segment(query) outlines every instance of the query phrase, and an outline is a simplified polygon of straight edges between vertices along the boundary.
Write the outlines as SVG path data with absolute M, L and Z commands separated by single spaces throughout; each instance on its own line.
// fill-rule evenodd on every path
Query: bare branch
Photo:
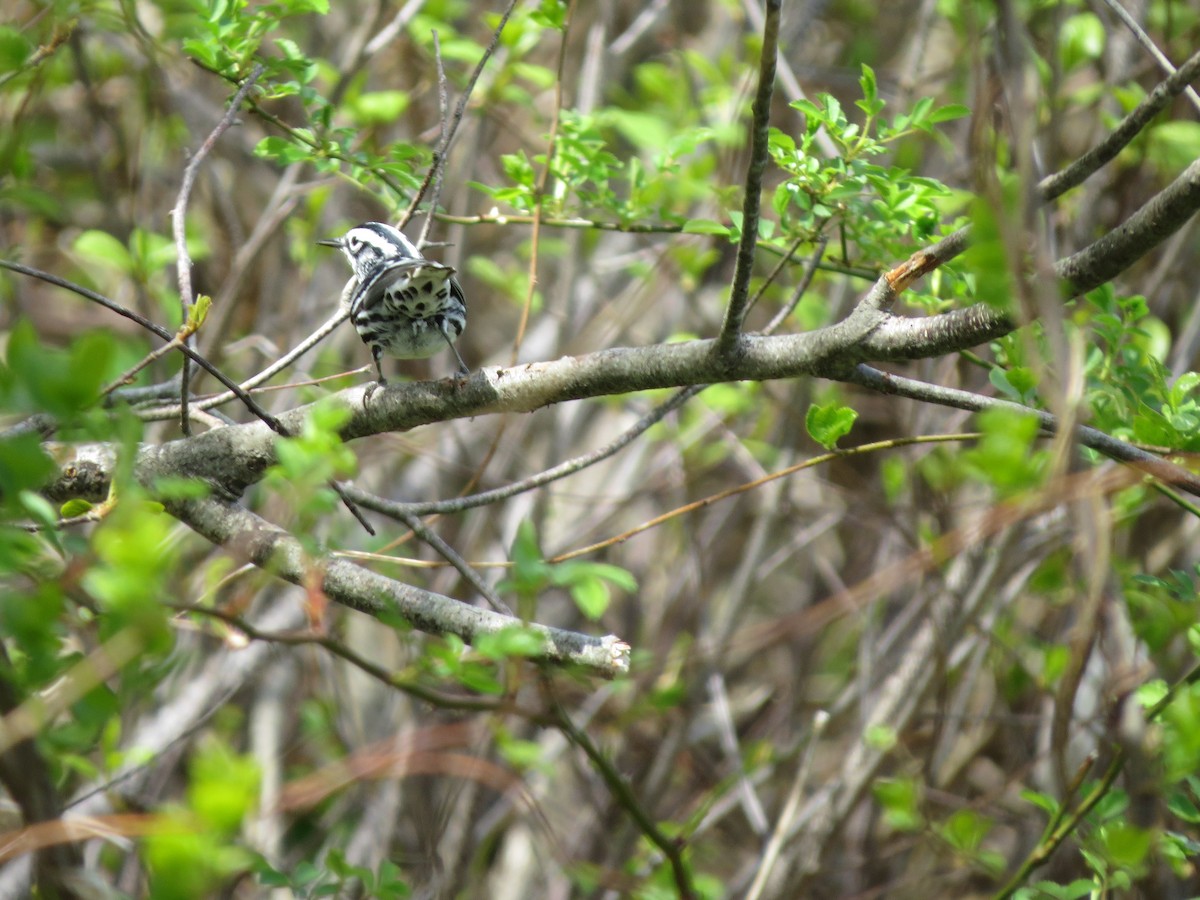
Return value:
M 911 318 L 889 316 L 860 344 L 864 358 L 876 361 L 924 359 L 987 343 L 1012 332 L 1016 326 L 1012 319 L 986 304 L 978 303 L 971 306 L 931 316 Z
M 1105 283 L 1127 269 L 1177 230 L 1200 209 L 1200 159 L 1193 163 L 1166 188 L 1152 198 L 1126 221 L 1087 247 L 1054 265 L 1056 273 L 1066 281 L 1075 295 L 1085 293 Z
M 1008 401 L 989 397 L 962 390 L 944 387 L 879 371 L 865 365 L 860 365 L 845 380 L 884 393 L 975 412 L 994 408 L 1007 409 L 1036 417 L 1044 431 L 1054 433 L 1059 429 L 1058 419 L 1050 413 Z M 1093 428 L 1080 425 L 1074 430 L 1079 443 L 1120 462 L 1131 465 L 1164 482 L 1181 488 L 1189 493 L 1200 496 L 1200 477 L 1184 468 Z
M 194 295 L 190 276 L 192 263 L 186 245 L 186 213 L 191 192 L 200 165 L 222 134 L 232 125 L 244 98 L 266 69 L 262 64 L 257 64 L 235 94 L 225 114 L 202 144 L 185 168 L 178 196 L 172 212 L 172 220 L 177 259 L 177 274 L 180 293 L 181 322 L 188 323 L 194 302 Z M 189 357 L 184 357 L 180 399 L 180 424 L 184 434 L 190 434 L 190 420 L 188 414 L 188 405 L 191 377 Z M 185 339 L 189 346 L 194 346 L 194 338 L 189 334 Z
M 1061 171 L 1042 179 L 1037 186 L 1038 196 L 1044 201 L 1051 201 L 1079 184 L 1112 159 L 1139 134 L 1144 127 L 1194 80 L 1200 76 L 1200 50 L 1167 79 L 1162 82 L 1098 144 L 1086 152 Z
M 446 559 L 475 590 L 498 612 L 511 617 L 516 615 L 513 611 L 482 579 L 478 572 L 442 538 L 426 526 L 417 516 L 403 512 L 398 516 L 418 537 Z
M 343 302 L 339 306 L 336 312 L 289 352 L 266 368 L 236 386 L 244 392 L 248 392 L 289 366 L 335 330 L 349 317 L 349 307 Z M 192 409 L 207 410 L 238 398 L 237 391 L 231 390 L 191 403 Z M 154 420 L 164 418 L 172 418 L 179 413 L 179 405 L 142 410 L 139 414 L 146 420 Z M 352 279 L 348 286 L 357 283 Z M 343 291 L 343 300 L 348 295 Z
M 175 337 L 164 328 L 98 293 L 52 274 L 8 260 L 0 259 L 0 266 L 69 290 L 125 318 L 129 319 L 169 344 Z M 180 352 L 223 384 L 257 416 L 274 431 L 284 434 L 277 419 L 259 406 L 250 396 L 204 357 L 184 343 L 177 345 Z
M 1176 70 L 1170 60 L 1158 47 L 1140 25 L 1124 8 L 1117 0 L 1101 0 L 1111 10 L 1134 35 L 1138 42 L 1155 60 L 1163 71 L 1169 74 L 1175 74 Z M 1193 88 L 1187 87 L 1184 92 L 1196 110 L 1200 112 L 1200 97 Z
M 500 37 L 518 1 L 510 0 L 493 34 L 491 42 L 484 52 L 455 108 L 455 112 L 448 129 L 444 128 L 443 133 L 434 154 L 433 162 L 422 184 L 412 199 L 408 208 L 397 225 L 402 231 L 415 214 L 425 194 L 438 171 L 443 167 L 465 112 L 466 105 L 483 70 L 498 46 Z
M 720 334 L 717 351 L 727 356 L 737 347 L 749 300 L 749 284 L 754 261 L 757 238 L 763 174 L 767 163 L 770 107 L 776 74 L 776 59 L 782 0 L 767 0 L 758 87 L 752 107 L 753 115 L 751 153 L 744 188 L 742 224 L 735 270 L 729 302 Z
M 547 470 L 504 487 L 452 499 L 417 503 L 403 503 L 387 500 L 356 488 L 347 487 L 347 494 L 363 507 L 379 513 L 406 521 L 405 517 L 453 513 L 496 503 L 572 475 L 616 454 L 651 427 L 704 389 L 707 385 L 697 385 L 680 391 L 645 415 L 613 441 L 594 451 L 563 462 Z
M 443 141 L 450 128 L 450 119 L 447 82 L 438 34 L 435 29 L 432 33 L 432 39 L 437 75 L 440 129 L 439 136 L 439 146 Z M 433 182 L 428 213 L 416 243 L 418 250 L 424 247 L 433 221 L 444 180 L 445 170 L 444 159 L 434 166 L 435 176 Z
M 242 507 L 212 499 L 164 502 L 168 511 L 204 537 L 293 584 L 304 586 L 315 581 L 332 600 L 371 615 L 398 615 L 423 632 L 438 634 L 453 634 L 470 643 L 487 634 L 494 634 L 509 628 L 523 628 L 537 634 L 542 644 L 535 660 L 579 665 L 600 676 L 612 677 L 628 671 L 629 647 L 614 636 L 599 638 L 522 621 L 482 609 L 382 576 L 344 559 L 329 557 L 310 559 L 296 538 Z

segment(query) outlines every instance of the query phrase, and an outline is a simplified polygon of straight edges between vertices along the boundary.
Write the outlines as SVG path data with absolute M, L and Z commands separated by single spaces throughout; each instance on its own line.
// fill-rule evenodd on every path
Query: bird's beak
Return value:
M 340 238 L 336 239 L 323 239 L 315 242 L 319 245 L 328 246 L 339 248 L 343 247 L 343 239 Z

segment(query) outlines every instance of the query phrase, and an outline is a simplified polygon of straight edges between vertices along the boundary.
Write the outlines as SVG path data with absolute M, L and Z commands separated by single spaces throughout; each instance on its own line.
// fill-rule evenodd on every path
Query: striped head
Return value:
M 364 280 L 381 262 L 401 258 L 421 258 L 417 248 L 396 227 L 376 222 L 366 222 L 351 229 L 342 238 L 317 241 L 321 245 L 337 247 L 343 252 L 360 282 Z

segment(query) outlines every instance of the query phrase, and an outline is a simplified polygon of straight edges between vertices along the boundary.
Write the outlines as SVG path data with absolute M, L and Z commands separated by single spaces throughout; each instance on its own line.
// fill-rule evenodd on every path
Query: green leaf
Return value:
M 11 331 L 7 351 L 7 370 L 3 372 L 4 392 L 9 395 L 9 403 L 20 408 L 46 412 L 65 418 L 76 416 L 96 402 L 102 382 L 110 375 L 117 349 L 116 340 L 111 333 L 97 330 L 87 332 L 66 351 L 43 344 L 28 320 L 19 320 Z
M 1059 806 L 1058 802 L 1053 798 L 1048 795 L 1031 790 L 1025 790 L 1020 792 L 1020 797 L 1030 803 L 1040 808 L 1052 817 L 1058 814 Z
M 1164 176 L 1174 177 L 1177 172 L 1191 164 L 1195 159 L 1200 158 L 1200 123 L 1188 121 L 1177 120 L 1165 122 L 1148 130 L 1147 135 L 1147 157 Z
M 538 765 L 546 754 L 546 750 L 538 742 L 513 738 L 503 735 L 498 742 L 498 751 L 508 764 L 519 770 L 526 770 Z
M 965 117 L 970 115 L 971 111 L 969 107 L 959 104 L 951 104 L 937 108 L 932 111 L 926 120 L 931 124 L 936 124 Z
M 284 164 L 309 160 L 313 155 L 311 148 L 296 143 L 286 138 L 277 136 L 269 136 L 261 140 L 254 149 L 254 155 L 266 159 L 274 159 Z
M 984 435 L 975 447 L 962 453 L 961 460 L 979 481 L 992 485 L 1005 495 L 1036 486 L 1042 482 L 1046 469 L 1047 451 L 1032 449 L 1040 428 L 1038 420 L 1032 415 L 1004 408 L 995 408 L 984 411 L 977 418 Z
M 817 443 L 829 450 L 835 449 L 838 440 L 849 432 L 858 416 L 857 411 L 835 402 L 825 405 L 812 404 L 807 411 L 805 422 L 808 433 Z
M 1037 384 L 1036 376 L 1032 369 L 1022 366 L 1014 366 L 1007 370 L 995 366 L 989 370 L 989 379 L 992 384 L 1007 397 L 1015 402 L 1030 405 L 1035 401 Z
M 1151 847 L 1155 832 L 1151 829 L 1144 829 L 1122 821 L 1106 825 L 1102 830 L 1102 836 L 1109 858 L 1118 865 L 1131 868 L 1141 865 Z
M 19 30 L 6 26 L 0 26 L 0 71 L 9 72 L 18 69 L 27 59 L 33 51 L 33 45 Z
M 1090 12 L 1084 12 L 1069 16 L 1063 23 L 1058 35 L 1058 44 L 1061 57 L 1063 70 L 1068 72 L 1085 63 L 1099 59 L 1104 52 L 1106 37 L 1106 27 L 1095 14 Z
M 39 489 L 56 473 L 56 466 L 42 448 L 40 436 L 34 432 L 0 439 L 0 497 L 7 502 L 16 499 L 22 491 Z
M 207 827 L 220 833 L 232 834 L 239 828 L 254 806 L 258 797 L 259 769 L 253 757 L 235 754 L 227 746 L 215 739 L 210 739 L 192 759 L 188 789 L 189 805 Z
M 364 93 L 358 96 L 351 105 L 352 112 L 359 123 L 366 125 L 382 124 L 396 121 L 409 106 L 410 96 L 406 91 L 387 90 Z
M 865 744 L 872 749 L 886 751 L 894 747 L 898 741 L 898 737 L 895 728 L 885 724 L 876 724 L 868 727 L 865 732 L 863 739 Z
M 869 66 L 863 63 L 860 84 L 863 94 L 863 100 L 856 101 L 856 105 L 870 117 L 874 117 L 883 109 L 885 104 L 879 99 L 875 71 Z
M 994 822 L 974 810 L 964 809 L 953 813 L 947 821 L 940 826 L 939 830 L 943 837 L 951 846 L 964 853 L 971 854 L 978 850 L 983 840 L 994 826 Z
M 212 305 L 212 298 L 205 294 L 201 294 L 197 296 L 193 305 L 189 311 L 188 320 L 188 327 L 193 332 L 199 329 L 203 324 L 207 317 Z
M 807 99 L 802 99 L 793 101 L 789 104 L 792 108 L 802 112 L 805 116 L 818 121 L 824 121 L 825 115 L 825 110 L 813 102 Z
M 1192 798 L 1181 791 L 1175 791 L 1170 796 L 1167 803 L 1168 808 L 1174 816 L 1193 825 L 1200 824 L 1200 809 Z
M 728 226 L 716 221 L 704 219 L 688 219 L 682 227 L 683 233 L 696 234 L 718 234 L 724 236 L 730 236 L 731 230 Z
M 76 239 L 73 246 L 74 251 L 88 263 L 125 274 L 133 272 L 133 262 L 127 247 L 107 232 L 96 230 L 88 230 L 79 235 Z
M 83 499 L 76 498 L 68 501 L 61 506 L 60 511 L 60 515 L 64 518 L 74 518 L 85 514 L 93 508 L 93 504 Z
M 571 586 L 570 591 L 572 598 L 582 613 L 590 620 L 596 621 L 604 614 L 608 607 L 611 597 L 606 583 L 601 578 L 589 578 L 578 581 Z
M 919 810 L 920 786 L 914 778 L 879 778 L 871 787 L 876 800 L 882 808 L 884 821 L 890 827 L 899 831 L 916 831 L 923 826 L 923 818 Z
M 566 25 L 567 3 L 563 0 L 541 0 L 537 9 L 529 17 L 538 24 L 561 31 L 565 29 Z
M 511 592 L 517 594 L 519 601 L 519 612 L 523 615 L 532 615 L 533 602 L 550 581 L 552 568 L 545 562 L 539 543 L 536 528 L 530 520 L 526 519 L 519 524 L 510 552 L 510 558 L 513 564 L 508 576 L 500 581 L 496 589 L 503 593 Z

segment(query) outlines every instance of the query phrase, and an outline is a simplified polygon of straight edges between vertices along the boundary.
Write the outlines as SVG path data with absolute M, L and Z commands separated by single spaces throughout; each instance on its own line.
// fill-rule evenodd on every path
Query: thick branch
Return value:
M 168 511 L 207 539 L 224 546 L 258 566 L 296 585 L 308 585 L 314 570 L 323 572 L 322 589 L 332 600 L 371 615 L 389 614 L 401 617 L 423 632 L 456 635 L 469 643 L 486 634 L 493 634 L 507 628 L 522 627 L 537 633 L 543 642 L 537 660 L 580 665 L 608 678 L 628 671 L 629 647 L 614 636 L 599 638 L 531 623 L 475 607 L 380 575 L 349 561 L 335 558 L 308 559 L 298 539 L 240 506 L 212 499 L 164 502 Z
M 1056 273 L 1067 281 L 1073 293 L 1080 294 L 1102 285 L 1130 267 L 1139 259 L 1180 228 L 1200 207 L 1200 160 L 1196 160 L 1166 188 L 1154 197 L 1123 223 L 1084 249 L 1056 264 Z
M 897 361 L 929 358 L 955 352 L 995 340 L 1013 331 L 1015 326 L 1010 318 L 983 304 L 976 305 L 932 316 L 916 318 L 888 317 L 861 344 L 863 358 L 878 361 Z
M 829 328 L 798 335 L 743 338 L 744 351 L 733 361 L 722 360 L 715 351 L 716 339 L 636 348 L 615 348 L 581 356 L 505 368 L 485 367 L 463 382 L 457 379 L 392 385 L 373 391 L 369 404 L 364 401 L 369 385 L 347 389 L 323 401 L 340 403 L 352 414 L 341 435 L 348 440 L 455 419 L 502 412 L 528 412 L 563 401 L 662 388 L 682 387 L 728 380 L 766 380 L 841 371 L 863 359 L 856 348 L 887 317 L 877 308 L 894 296 L 883 279 L 849 318 Z M 224 498 L 237 497 L 275 461 L 275 435 L 261 421 L 219 428 L 203 434 L 140 449 L 136 469 L 139 480 L 151 487 L 161 477 L 195 477 L 208 483 Z M 104 445 L 50 445 L 62 473 L 44 492 L 53 499 L 104 495 L 112 451 Z M 310 410 L 306 405 L 278 415 L 284 433 L 299 433 Z

